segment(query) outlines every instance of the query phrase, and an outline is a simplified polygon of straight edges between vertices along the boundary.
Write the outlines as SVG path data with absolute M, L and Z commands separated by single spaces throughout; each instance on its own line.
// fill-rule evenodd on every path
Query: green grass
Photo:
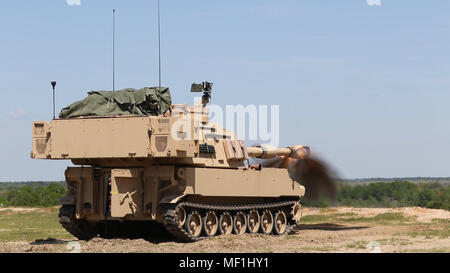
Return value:
M 450 228 L 450 219 L 432 219 L 432 224 L 443 225 L 447 227 L 448 228 Z
M 411 232 L 406 234 L 406 235 L 414 238 L 419 237 L 424 237 L 427 239 L 435 238 L 435 237 L 443 239 L 449 238 L 450 236 L 450 220 L 440 220 L 438 221 L 433 221 L 432 224 L 427 225 L 423 227 L 423 230 Z
M 305 216 L 300 220 L 300 224 L 323 223 L 372 223 L 382 225 L 401 224 L 405 224 L 409 223 L 414 222 L 415 219 L 410 217 L 406 217 L 401 213 L 387 213 L 379 214 L 375 216 L 371 217 L 360 217 L 353 213 L 336 213 L 332 214 L 312 215 Z
M 448 229 L 440 229 L 438 230 L 428 230 L 414 232 L 408 233 L 406 234 L 414 238 L 419 237 L 425 237 L 426 239 L 430 239 L 436 237 L 443 239 L 450 237 L 450 230 Z
M 4 211 L 0 212 L 0 241 L 22 241 L 33 242 L 37 240 L 43 240 L 51 238 L 66 239 L 75 239 L 59 225 L 57 214 L 58 214 L 58 208 L 50 208 L 48 209 L 44 209 L 28 212 L 17 212 L 11 213 L 11 211 Z
M 274 250 L 271 248 L 263 248 L 265 249 L 261 249 L 256 252 L 257 253 L 274 253 Z
M 395 238 L 391 238 L 387 239 L 380 239 L 376 241 L 382 245 L 397 245 L 405 246 L 410 244 L 410 242 L 409 241 L 405 239 Z
M 356 241 L 352 243 L 346 245 L 347 248 L 364 249 L 368 248 L 367 247 L 368 241 Z
M 401 252 L 405 253 L 448 253 L 450 252 L 450 248 L 433 248 L 431 249 L 408 249 Z
M 356 215 L 355 213 L 334 213 L 330 214 L 323 214 L 311 215 L 303 216 L 300 221 L 300 224 L 319 223 L 334 222 L 338 222 L 343 220 Z
M 411 232 L 405 233 L 395 233 L 394 236 L 406 236 L 414 238 L 419 237 L 423 237 L 426 239 L 435 239 L 433 238 L 445 239 L 450 237 L 450 219 L 433 219 L 432 222 L 427 224 L 423 223 L 417 226 L 419 230 Z
M 374 223 L 383 225 L 397 223 L 402 223 L 402 224 L 413 221 L 414 219 L 409 217 L 405 217 L 402 213 L 384 213 L 371 217 L 354 217 L 343 219 L 341 220 L 344 222 L 357 222 L 370 223 Z
M 304 247 L 296 248 L 295 251 L 308 252 L 314 251 L 315 252 L 325 252 L 336 251 L 336 248 L 334 247 L 306 247 L 306 246 Z

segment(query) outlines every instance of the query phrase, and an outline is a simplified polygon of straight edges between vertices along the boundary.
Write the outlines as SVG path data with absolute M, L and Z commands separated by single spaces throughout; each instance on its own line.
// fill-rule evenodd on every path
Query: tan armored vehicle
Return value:
M 63 109 L 58 119 L 34 122 L 31 157 L 36 159 L 69 160 L 78 167 L 68 167 L 65 173 L 68 193 L 61 201 L 60 224 L 78 239 L 88 240 L 96 236 L 109 237 L 135 235 L 142 231 L 148 235 L 152 235 L 152 223 L 160 223 L 175 237 L 184 241 L 194 241 L 203 237 L 228 234 L 258 233 L 280 235 L 290 232 L 301 215 L 300 199 L 305 193 L 305 187 L 290 178 L 287 168 L 253 166 L 249 165 L 249 158 L 265 159 L 279 157 L 301 160 L 310 156 L 309 148 L 305 146 L 271 149 L 260 147 L 248 147 L 232 133 L 209 121 L 208 103 L 212 86 L 207 82 L 200 85 L 193 85 L 193 91 L 204 91 L 202 105 L 191 107 L 185 104 L 172 104 L 168 88 L 146 88 L 139 90 L 129 89 L 113 92 L 90 92 L 86 99 Z

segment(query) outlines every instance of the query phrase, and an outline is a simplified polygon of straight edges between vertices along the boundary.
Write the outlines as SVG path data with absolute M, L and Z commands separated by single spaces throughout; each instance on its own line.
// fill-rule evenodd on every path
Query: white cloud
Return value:
M 16 119 L 19 118 L 25 117 L 29 114 L 27 112 L 22 109 L 17 109 L 13 111 L 11 111 L 7 114 L 8 116 L 8 117 Z
M 67 4 L 70 6 L 80 6 L 81 4 L 81 0 L 66 0 Z
M 370 6 L 381 6 L 382 4 L 381 0 L 366 0 L 367 4 Z

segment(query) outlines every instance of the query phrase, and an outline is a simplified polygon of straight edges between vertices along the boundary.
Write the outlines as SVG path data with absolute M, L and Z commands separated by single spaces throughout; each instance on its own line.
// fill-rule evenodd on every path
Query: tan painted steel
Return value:
M 303 196 L 305 192 L 305 188 L 290 178 L 286 169 L 264 168 L 260 170 L 248 169 L 239 169 L 235 170 L 225 169 L 197 168 L 186 168 L 187 189 L 184 194 L 193 194 L 207 196 L 218 196 L 263 197 L 298 196 Z
M 75 195 L 76 197 L 75 201 L 76 207 L 76 216 L 80 218 L 94 214 L 98 213 L 103 207 L 99 202 L 104 198 L 98 198 L 99 188 L 99 183 L 96 183 L 94 176 L 94 171 L 93 167 L 70 167 L 65 171 L 66 180 L 67 184 L 72 187 L 72 190 L 69 186 L 69 195 Z
M 85 119 L 78 119 L 56 120 L 51 122 L 51 157 L 56 159 L 77 158 L 109 158 L 140 157 L 147 157 L 149 152 L 149 135 L 148 133 L 149 117 L 133 117 L 131 118 L 107 118 Z
M 111 210 L 108 219 L 121 218 L 132 216 L 134 220 L 143 220 L 147 219 L 160 220 L 162 216 L 157 213 L 160 203 L 168 203 L 180 197 L 189 196 L 197 196 L 196 201 L 206 197 L 224 201 L 228 198 L 234 198 L 234 202 L 247 202 L 254 198 L 259 201 L 263 198 L 278 198 L 284 196 L 304 196 L 305 188 L 292 180 L 288 177 L 287 170 L 270 168 L 257 170 L 253 169 L 235 169 L 195 168 L 188 167 L 184 168 L 177 168 L 170 166 L 153 165 L 145 168 L 119 169 L 109 170 L 111 174 L 111 189 L 108 193 L 111 197 Z M 105 218 L 103 213 L 105 196 L 102 184 L 104 176 L 95 176 L 93 167 L 69 167 L 66 172 L 66 180 L 77 189 L 76 194 L 77 217 L 95 220 L 101 220 Z
M 113 169 L 111 172 L 111 217 L 124 217 L 128 215 L 143 216 L 143 182 L 142 177 L 143 169 Z
M 65 205 L 76 205 L 76 217 L 91 221 L 114 220 L 150 220 L 163 221 L 160 208 L 162 204 L 176 203 L 183 199 L 197 202 L 242 204 L 240 203 L 263 202 L 265 198 L 274 199 L 282 197 L 302 197 L 305 193 L 305 188 L 290 178 L 287 169 L 245 167 L 245 163 L 250 157 L 267 158 L 282 156 L 297 158 L 307 158 L 310 152 L 308 146 L 295 146 L 288 148 L 247 147 L 244 142 L 237 139 L 234 133 L 225 130 L 217 124 L 209 123 L 207 107 L 190 107 L 184 104 L 171 105 L 170 112 L 160 116 L 145 116 L 87 117 L 68 119 L 55 119 L 50 122 L 42 121 L 34 121 L 32 131 L 33 136 L 31 157 L 37 159 L 70 160 L 77 165 L 90 165 L 90 167 L 69 167 L 66 171 L 66 182 L 68 186 L 68 195 L 60 201 Z
M 297 145 L 292 147 L 286 148 L 259 147 L 247 147 L 248 156 L 257 158 L 266 159 L 272 158 L 280 156 L 293 157 L 293 158 L 302 159 L 310 157 L 310 148 L 307 146 L 303 146 Z
M 238 148 L 237 154 L 225 153 L 229 142 L 234 141 L 235 136 L 232 132 L 228 132 L 216 124 L 208 122 L 208 111 L 182 105 L 172 105 L 173 112 L 164 116 L 142 117 L 138 116 L 110 117 L 87 117 L 71 119 L 57 119 L 50 122 L 42 121 L 33 123 L 33 143 L 31 157 L 38 159 L 71 159 L 74 164 L 79 164 L 107 166 L 114 166 L 116 159 L 120 159 L 119 164 L 134 166 L 145 166 L 152 162 L 159 162 L 189 164 L 212 167 L 235 168 L 241 165 L 248 157 L 245 151 L 238 152 L 242 149 L 246 150 L 243 142 Z M 214 146 L 215 154 L 199 154 L 199 146 L 202 144 Z

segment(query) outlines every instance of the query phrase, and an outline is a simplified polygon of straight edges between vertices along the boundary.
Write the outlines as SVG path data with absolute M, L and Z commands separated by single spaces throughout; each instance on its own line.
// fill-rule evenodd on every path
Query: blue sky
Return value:
M 213 102 L 220 105 L 233 104 L 280 104 L 280 145 L 307 144 L 345 178 L 423 176 L 450 176 L 450 28 L 450 1 L 381 0 L 381 6 L 369 6 L 365 0 L 329 1 L 202 0 L 190 1 L 161 0 L 162 25 L 163 85 L 171 87 L 173 101 L 180 103 L 192 103 L 192 96 L 188 91 L 192 82 L 214 81 Z M 2 98 L 0 102 L 0 144 L 0 181 L 45 180 L 62 179 L 67 162 L 30 160 L 32 120 L 51 120 L 52 112 L 50 81 L 57 80 L 57 110 L 84 97 L 89 90 L 111 89 L 111 22 L 112 8 L 116 8 L 116 88 L 157 86 L 157 37 L 156 1 L 141 0 L 127 1 L 81 0 L 81 6 L 68 6 L 65 0 L 3 1 L 0 11 L 0 70 Z

